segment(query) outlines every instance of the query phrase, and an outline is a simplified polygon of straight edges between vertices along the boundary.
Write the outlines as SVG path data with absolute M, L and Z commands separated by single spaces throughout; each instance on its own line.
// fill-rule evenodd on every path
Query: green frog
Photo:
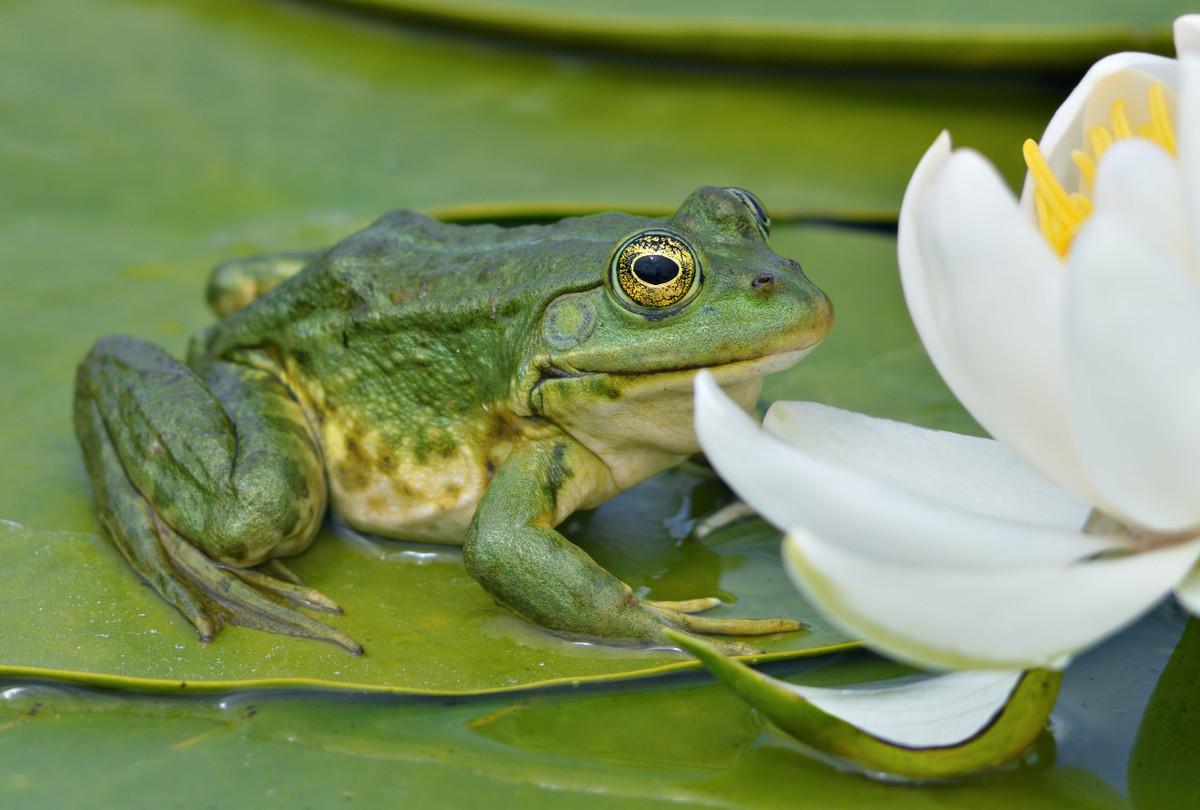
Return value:
M 768 247 L 769 218 L 760 202 L 745 189 L 708 187 L 697 190 L 667 219 L 607 213 L 521 227 L 446 224 L 409 211 L 393 212 L 326 251 L 258 257 L 218 265 L 209 284 L 209 302 L 221 319 L 192 338 L 184 363 L 149 342 L 119 335 L 100 339 L 77 370 L 75 425 L 101 517 L 114 543 L 133 569 L 209 641 L 226 623 L 327 641 L 356 654 L 363 650 L 353 638 L 309 614 L 341 611 L 330 597 L 304 584 L 280 561 L 309 547 L 329 507 L 352 528 L 387 537 L 462 545 L 465 568 L 496 600 L 535 624 L 561 634 L 626 645 L 671 646 L 664 629 L 737 637 L 793 631 L 802 625 L 789 619 L 722 619 L 698 615 L 720 602 L 711 596 L 675 602 L 644 600 L 555 529 L 576 509 L 588 509 L 698 451 L 692 424 L 692 379 L 699 369 L 710 369 L 721 386 L 747 409 L 757 400 L 764 375 L 794 365 L 826 335 L 833 319 L 829 301 L 796 264 Z M 726 653 L 753 652 L 746 640 L 723 639 Z

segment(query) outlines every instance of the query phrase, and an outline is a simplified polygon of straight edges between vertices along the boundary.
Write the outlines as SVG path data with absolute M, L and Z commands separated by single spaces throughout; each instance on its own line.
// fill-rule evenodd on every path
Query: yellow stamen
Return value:
M 1093 207 L 1089 198 L 1084 194 L 1080 192 L 1076 192 L 1069 195 L 1077 208 L 1085 219 L 1092 213 Z
M 1104 153 L 1113 143 L 1113 139 L 1107 128 L 1102 125 L 1096 125 L 1091 128 L 1088 134 L 1091 147 L 1097 161 L 1102 157 Z
M 1040 192 L 1050 220 L 1054 223 L 1054 227 L 1043 230 L 1060 255 L 1065 255 L 1067 247 L 1075 232 L 1086 216 L 1054 175 L 1035 141 L 1027 139 L 1023 146 L 1023 154 L 1036 188 Z
M 1176 155 L 1176 139 L 1172 124 L 1163 86 L 1157 83 L 1149 90 L 1149 103 L 1151 119 L 1151 125 L 1157 134 L 1154 140 L 1164 147 L 1172 155 Z
M 1069 194 L 1054 174 L 1036 142 L 1026 139 L 1022 150 L 1034 187 L 1033 200 L 1039 228 L 1047 241 L 1059 255 L 1065 257 L 1077 232 L 1091 214 L 1093 207 L 1090 199 L 1083 189 Z M 1072 150 L 1070 156 L 1080 175 L 1082 187 L 1089 190 L 1093 187 L 1099 162 L 1115 141 L 1139 136 L 1156 143 L 1172 155 L 1176 154 L 1177 144 L 1165 90 L 1162 84 L 1155 84 L 1148 90 L 1150 122 L 1141 124 L 1135 128 L 1129 118 L 1125 99 L 1117 99 L 1110 109 L 1111 128 L 1102 124 L 1093 125 L 1086 133 L 1086 146 L 1090 147 L 1091 155 L 1083 149 Z
M 1132 137 L 1133 133 L 1132 128 L 1128 119 L 1124 99 L 1118 99 L 1112 105 L 1110 113 L 1112 124 L 1112 130 L 1117 140 Z
M 1034 195 L 1034 202 L 1040 230 L 1048 237 L 1054 227 L 1043 194 L 1040 189 L 1035 188 Z
M 1093 185 L 1096 167 L 1096 164 L 1088 154 L 1081 150 L 1073 150 L 1071 154 L 1071 158 L 1078 168 L 1084 181 L 1089 188 Z

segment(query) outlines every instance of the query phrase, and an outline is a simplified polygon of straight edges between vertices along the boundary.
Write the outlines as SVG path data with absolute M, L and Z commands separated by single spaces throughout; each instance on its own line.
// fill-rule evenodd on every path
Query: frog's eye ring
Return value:
M 764 237 L 769 235 L 771 227 L 771 220 L 769 215 L 759 199 L 752 193 L 744 189 L 732 187 L 725 189 L 738 198 L 751 210 L 754 215 L 756 223 Z
M 612 260 L 613 286 L 631 302 L 645 308 L 660 309 L 678 304 L 692 292 L 699 277 L 699 265 L 695 253 L 682 239 L 663 231 L 647 231 L 626 239 L 615 251 Z

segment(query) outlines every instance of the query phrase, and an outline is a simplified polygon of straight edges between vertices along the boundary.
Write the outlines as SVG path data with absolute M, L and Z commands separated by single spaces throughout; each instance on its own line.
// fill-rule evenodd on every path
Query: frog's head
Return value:
M 557 423 L 615 467 L 641 452 L 683 456 L 698 449 L 692 427 L 692 380 L 699 369 L 710 369 L 724 388 L 747 408 L 756 401 L 765 374 L 792 366 L 820 342 L 833 324 L 830 300 L 804 274 L 798 262 L 776 255 L 766 243 L 771 221 L 755 196 L 741 189 L 708 187 L 696 191 L 666 220 L 620 219 L 626 231 L 613 240 L 598 272 L 604 279 L 598 287 L 557 296 L 543 312 L 524 391 L 531 412 Z M 630 469 L 628 476 L 617 473 L 618 484 L 627 485 L 646 471 Z

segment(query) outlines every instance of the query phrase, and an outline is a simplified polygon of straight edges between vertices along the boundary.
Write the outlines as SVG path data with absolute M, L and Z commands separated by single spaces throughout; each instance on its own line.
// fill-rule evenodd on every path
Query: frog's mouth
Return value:
M 690 377 L 702 370 L 709 370 L 721 385 L 763 376 L 790 368 L 809 354 L 820 344 L 821 340 L 817 340 L 806 347 L 718 364 L 703 364 L 669 367 L 656 370 L 635 372 L 592 371 L 568 368 L 551 358 L 539 367 L 539 375 L 532 388 L 533 394 L 545 383 L 562 380 L 575 380 L 609 378 L 616 380 L 632 382 L 639 380 L 664 380 L 676 376 L 690 384 Z

